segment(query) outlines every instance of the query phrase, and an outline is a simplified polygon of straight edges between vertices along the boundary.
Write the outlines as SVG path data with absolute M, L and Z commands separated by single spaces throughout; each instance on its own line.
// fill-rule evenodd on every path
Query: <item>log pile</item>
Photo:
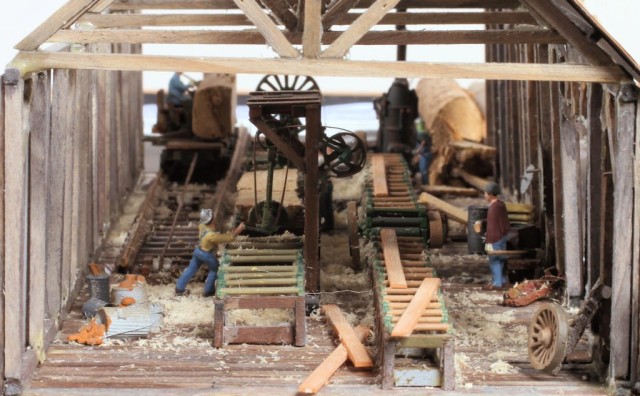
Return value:
M 483 113 L 470 94 L 459 86 L 455 80 L 447 79 L 424 79 L 419 82 L 416 90 L 419 100 L 419 113 L 432 137 L 434 157 L 429 172 L 429 185 L 445 184 L 450 181 L 454 169 L 459 169 L 470 172 L 482 177 L 492 176 L 493 172 L 493 160 L 495 156 L 495 148 L 482 144 L 485 140 L 487 135 L 485 119 Z

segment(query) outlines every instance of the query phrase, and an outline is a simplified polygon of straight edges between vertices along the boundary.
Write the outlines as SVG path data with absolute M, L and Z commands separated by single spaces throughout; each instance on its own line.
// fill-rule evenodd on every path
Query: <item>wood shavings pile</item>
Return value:
M 272 326 L 284 324 L 294 324 L 294 319 L 293 310 L 285 309 L 270 308 L 268 309 L 235 309 L 227 312 L 227 323 L 232 325 L 243 326 Z
M 502 360 L 498 360 L 490 365 L 491 371 L 492 373 L 501 374 L 514 374 L 519 372 L 521 370 L 518 368 L 513 366 L 506 362 Z
M 184 325 L 205 325 L 210 326 L 213 321 L 214 315 L 214 306 L 213 299 L 203 297 L 202 292 L 204 288 L 203 284 L 192 283 L 190 287 L 192 294 L 186 297 L 175 297 L 175 284 L 164 285 L 148 286 L 147 290 L 150 303 L 157 302 L 163 305 L 165 309 L 164 327 L 172 327 Z
M 362 171 L 350 177 L 342 178 L 332 178 L 332 182 L 334 187 L 332 196 L 333 200 L 340 201 L 345 201 L 360 200 L 362 195 L 367 175 L 367 172 Z

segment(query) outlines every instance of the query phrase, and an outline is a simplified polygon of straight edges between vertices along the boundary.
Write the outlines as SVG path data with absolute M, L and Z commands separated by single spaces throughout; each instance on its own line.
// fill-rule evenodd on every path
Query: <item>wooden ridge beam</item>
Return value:
M 128 29 L 95 29 L 90 31 L 72 30 L 60 30 L 46 40 L 51 43 L 76 43 L 85 44 L 108 43 L 151 44 L 242 44 L 251 45 L 268 44 L 274 47 L 282 57 L 296 57 L 298 53 L 291 45 L 303 43 L 303 34 L 270 30 L 273 34 L 267 36 L 255 31 L 236 30 L 230 31 L 192 30 L 150 30 Z M 500 30 L 460 30 L 438 31 L 370 31 L 358 36 L 357 42 L 352 45 L 436 45 L 457 44 L 563 44 L 567 42 L 556 32 L 535 28 L 536 29 Z M 322 36 L 322 44 L 338 45 L 339 50 L 352 46 L 351 40 L 345 41 L 341 32 L 324 32 Z M 328 48 L 323 53 L 327 53 L 326 57 L 337 52 Z
M 40 25 L 26 37 L 17 44 L 14 48 L 20 50 L 34 50 L 47 41 L 53 34 L 59 30 L 70 26 L 83 14 L 89 9 L 94 6 L 98 0 L 71 0 L 51 15 L 45 22 Z
M 351 326 L 346 319 L 337 305 L 331 304 L 326 304 L 321 307 L 325 315 L 332 324 L 341 341 L 341 343 L 347 351 L 347 355 L 355 367 L 359 368 L 366 367 L 373 367 L 373 362 L 366 349 Z
M 399 0 L 376 0 L 374 4 L 361 15 L 320 55 L 323 58 L 340 58 L 344 57 L 348 50 L 360 40 L 372 27 L 376 25 L 379 20 L 399 3 Z
M 238 9 L 232 0 L 219 0 L 215 1 L 207 0 L 122 0 L 114 2 L 109 9 L 115 11 L 142 10 L 161 10 L 184 9 Z M 398 6 L 402 8 L 473 8 L 500 9 L 514 9 L 520 6 L 519 0 L 408 0 L 401 0 Z M 356 3 L 355 8 L 367 8 L 371 6 L 374 0 L 361 0 Z
M 288 58 L 295 58 L 299 56 L 299 52 L 295 49 L 273 21 L 269 18 L 262 8 L 257 4 L 255 0 L 233 0 L 236 4 L 255 25 L 258 30 L 264 37 L 268 45 L 270 45 L 281 57 Z
M 440 278 L 425 278 L 406 309 L 394 327 L 391 333 L 391 337 L 406 337 L 411 335 L 427 305 L 434 295 L 436 295 L 440 282 Z M 424 324 L 421 328 L 425 328 Z
M 248 74 L 277 74 L 285 70 L 294 75 L 334 76 L 351 77 L 460 78 L 495 80 L 547 81 L 566 81 L 612 83 L 630 82 L 630 78 L 619 66 L 597 66 L 562 64 L 475 63 L 384 62 L 374 61 L 321 60 L 287 59 L 190 57 L 130 54 L 63 53 L 40 51 L 24 51 L 17 54 L 12 67 L 19 67 L 22 74 L 32 71 L 47 69 L 76 69 L 138 71 L 173 71 Z

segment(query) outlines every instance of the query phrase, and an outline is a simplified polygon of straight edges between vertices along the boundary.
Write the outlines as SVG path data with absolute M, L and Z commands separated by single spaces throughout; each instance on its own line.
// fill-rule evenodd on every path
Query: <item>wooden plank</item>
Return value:
M 317 187 L 319 180 L 319 164 L 317 152 L 320 142 L 322 122 L 321 117 L 321 108 L 319 104 L 308 104 L 306 107 L 306 121 L 305 152 L 304 163 L 306 171 L 304 182 L 305 194 L 304 193 L 305 219 L 304 229 L 305 235 L 304 251 L 305 267 L 305 291 L 309 293 L 316 293 L 320 292 L 320 279 L 319 246 L 320 235 L 319 231 L 320 217 L 319 196 Z
M 440 278 L 425 278 L 415 294 L 409 305 L 394 327 L 391 333 L 391 337 L 406 337 L 412 334 L 418 323 L 419 318 L 431 299 L 437 292 L 440 282 Z
M 449 217 L 449 219 L 453 220 L 462 224 L 467 224 L 468 220 L 468 213 L 463 210 L 456 207 L 432 195 L 425 192 L 422 192 L 419 197 L 418 202 L 430 206 L 431 208 L 445 212 Z
M 348 29 L 325 50 L 321 54 L 321 58 L 340 58 L 344 57 L 348 50 L 366 34 L 372 27 L 376 25 L 379 20 L 399 3 L 399 0 L 376 0 L 374 4 L 364 13 L 350 25 Z
M 63 223 L 62 243 L 63 249 L 61 277 L 60 279 L 61 291 L 61 308 L 66 307 L 69 301 L 71 290 L 72 264 L 72 221 L 75 214 L 73 202 L 74 187 L 73 178 L 76 161 L 74 154 L 75 137 L 73 120 L 75 112 L 76 94 L 76 77 L 77 71 L 73 70 L 67 74 L 67 84 L 63 101 L 67 105 L 63 107 L 64 113 L 62 113 L 64 130 L 62 132 L 65 139 L 64 151 L 65 165 L 64 202 L 62 219 Z
M 435 196 L 451 195 L 458 196 L 474 197 L 478 197 L 479 193 L 477 189 L 473 188 L 461 187 L 456 187 L 444 185 L 423 185 L 419 188 L 421 190 Z
M 28 110 L 23 104 L 24 90 L 24 81 L 17 70 L 8 68 L 5 72 L 4 83 L 5 116 L 4 120 L 5 138 L 4 176 L 5 182 L 5 212 L 4 216 L 5 224 L 11 225 L 11 232 L 5 233 L 4 266 L 4 294 L 5 302 L 10 302 L 11 309 L 5 309 L 4 334 L 4 375 L 6 379 L 20 380 L 22 372 L 22 357 L 26 344 L 26 315 L 26 268 L 25 264 L 27 196 L 26 188 L 28 179 L 27 167 L 28 149 L 28 127 L 25 123 L 24 113 Z
M 219 289 L 223 294 L 232 295 L 243 295 L 241 294 L 251 295 L 266 294 L 264 295 L 273 294 L 298 294 L 302 292 L 299 287 L 224 287 Z
M 246 343 L 255 344 L 293 344 L 294 337 L 293 332 L 293 328 L 290 326 L 264 326 L 260 327 L 238 326 L 230 326 L 226 325 L 224 329 L 224 342 L 238 344 Z
M 598 65 L 609 65 L 613 62 L 609 56 L 595 44 L 561 12 L 559 12 L 555 5 L 543 0 L 522 0 L 522 4 L 527 8 L 532 11 L 537 18 L 550 26 L 564 36 L 571 45 L 575 47 L 591 64 Z
M 71 26 L 80 16 L 94 5 L 99 0 L 69 0 L 65 5 L 52 14 L 49 18 L 15 46 L 19 50 L 36 50 L 40 45 L 44 43 L 56 32 L 60 29 Z
M 500 63 L 461 63 L 455 64 L 412 62 L 389 62 L 367 61 L 325 60 L 250 59 L 165 56 L 79 53 L 52 53 L 28 51 L 18 53 L 15 60 L 26 65 L 22 72 L 53 68 L 106 70 L 167 71 L 181 70 L 199 72 L 216 72 L 242 74 L 277 74 L 287 69 L 292 74 L 301 75 L 354 77 L 461 78 L 500 80 L 575 81 L 611 83 L 629 81 L 629 77 L 618 67 L 599 67 L 578 65 L 524 64 Z
M 374 155 L 371 158 L 371 173 L 373 182 L 374 194 L 375 197 L 385 197 L 389 195 L 387 183 L 387 178 L 386 171 L 385 160 L 384 156 Z
M 403 289 L 407 288 L 407 283 L 402 266 L 395 229 L 383 228 L 380 231 L 385 266 L 391 288 L 396 288 Z
M 90 12 L 100 13 L 106 10 L 114 1 L 115 0 L 99 0 L 91 7 Z
M 48 183 L 47 168 L 51 131 L 50 94 L 50 82 L 48 73 L 40 73 L 31 75 L 31 96 L 29 116 L 30 140 L 29 167 L 30 171 L 29 178 L 29 277 L 28 301 L 29 305 L 28 315 L 29 345 L 35 353 L 40 362 L 44 361 L 45 352 L 44 337 L 46 274 L 46 268 L 49 264 L 47 246 L 47 213 L 49 209 L 47 198 L 47 187 Z
M 324 30 L 329 30 L 335 22 L 336 23 L 343 16 L 347 15 L 348 11 L 359 1 L 357 0 L 337 0 L 332 2 L 322 17 L 322 23 Z M 354 19 L 346 23 L 350 24 L 356 19 Z
M 640 238 L 637 232 L 633 236 L 632 273 L 631 283 L 632 287 L 631 304 L 631 344 L 630 351 L 637 351 L 640 343 L 640 242 Z M 633 177 L 634 175 L 634 200 L 633 204 L 634 208 L 640 208 L 640 145 L 636 144 L 635 147 Z M 631 380 L 634 384 L 640 375 L 639 371 L 640 356 L 636 353 L 632 352 L 630 368 Z M 633 230 L 640 230 L 640 214 L 638 210 L 634 210 L 633 216 Z M 640 114 L 640 102 L 636 108 L 636 134 L 640 129 L 640 119 L 637 114 Z M 592 103 L 590 109 L 594 108 Z
M 233 0 L 236 4 L 255 25 L 258 30 L 264 37 L 268 45 L 269 45 L 282 57 L 287 58 L 297 58 L 300 54 L 292 45 L 271 19 L 266 15 L 261 7 L 253 0 Z
M 331 322 L 343 345 L 347 351 L 347 354 L 354 366 L 359 368 L 366 367 L 373 367 L 373 362 L 361 341 L 342 313 L 339 307 L 333 304 L 326 304 L 321 307 L 325 315 Z
M 395 12 L 386 14 L 376 25 L 441 25 L 450 24 L 454 25 L 471 24 L 501 24 L 514 25 L 518 24 L 537 25 L 537 21 L 528 12 L 514 11 L 496 11 L 474 12 Z M 345 25 L 350 24 L 362 14 L 354 12 L 352 13 L 344 13 L 336 16 L 331 23 L 333 25 Z M 329 28 L 325 22 L 330 9 L 323 16 L 323 22 L 325 29 Z
M 186 27 L 193 26 L 251 26 L 254 24 L 243 14 L 138 14 L 98 14 L 86 13 L 78 21 L 92 24 L 97 28 L 130 28 L 150 26 L 158 26 L 173 27 L 182 26 Z
M 615 130 L 609 130 L 609 136 L 611 149 L 614 195 L 613 207 L 614 219 L 613 229 L 612 272 L 611 322 L 611 362 L 610 375 L 614 378 L 626 378 L 629 374 L 630 355 L 631 301 L 631 295 L 633 230 L 633 183 L 629 182 L 633 179 L 634 159 L 634 138 L 633 133 L 635 126 L 636 109 L 634 101 L 626 101 L 621 92 L 616 96 L 615 125 Z
M 5 138 L 5 90 L 4 75 L 0 76 L 0 163 L 4 169 L 0 173 L 0 282 L 4 283 L 6 266 L 5 255 L 5 175 L 4 168 L 6 167 Z M 5 293 L 0 293 L 0 350 L 5 351 Z M 0 373 L 5 373 L 5 358 L 4 353 L 0 353 Z M 4 389 L 4 374 L 0 379 L 0 388 Z
M 115 1 L 110 8 L 111 11 L 138 10 L 157 10 L 161 9 L 165 10 L 186 9 L 236 9 L 237 7 L 232 0 L 218 0 L 214 2 L 207 0 L 137 0 L 131 1 L 129 0 Z M 403 0 L 398 4 L 399 8 L 464 8 L 513 9 L 521 6 L 517 0 L 449 0 L 445 1 L 439 0 Z M 360 0 L 355 8 L 367 8 L 371 6 L 374 0 Z
M 328 382 L 331 377 L 347 360 L 348 356 L 346 348 L 341 343 L 321 364 L 317 366 L 311 374 L 310 373 L 298 388 L 298 392 L 302 393 L 313 394 L 318 392 Z M 362 325 L 358 325 L 354 330 L 359 341 L 364 342 L 370 331 L 368 328 Z
M 47 42 L 68 44 L 73 43 L 93 44 L 99 43 L 158 44 L 225 44 L 252 45 L 269 44 L 282 58 L 296 58 L 299 54 L 292 44 L 302 44 L 304 33 L 292 32 L 283 33 L 276 28 L 274 33 L 267 34 L 260 31 L 195 29 L 183 30 L 159 29 L 150 30 L 128 29 L 107 29 L 88 30 L 61 30 L 49 38 Z M 504 43 L 502 44 L 531 43 L 566 44 L 564 38 L 555 32 L 538 28 L 522 29 L 507 30 L 442 30 L 370 31 L 358 36 L 356 42 L 349 45 L 399 45 L 416 44 L 427 45 Z M 329 31 L 322 34 L 322 44 L 331 45 L 322 53 L 321 58 L 341 58 L 337 56 L 323 54 L 335 45 L 342 45 L 341 32 Z M 277 46 L 273 46 L 274 40 L 272 36 L 278 38 Z M 297 55 L 293 54 L 292 49 Z
M 298 18 L 294 13 L 290 11 L 288 3 L 286 0 L 262 0 L 262 3 L 270 9 L 272 13 L 276 18 L 279 21 L 287 28 L 285 29 L 292 31 L 296 29 L 298 24 Z
M 321 19 L 321 0 L 309 0 L 305 2 L 304 21 L 304 28 L 302 40 L 303 50 L 303 57 L 311 59 L 316 59 L 320 56 L 322 34 L 323 34 Z

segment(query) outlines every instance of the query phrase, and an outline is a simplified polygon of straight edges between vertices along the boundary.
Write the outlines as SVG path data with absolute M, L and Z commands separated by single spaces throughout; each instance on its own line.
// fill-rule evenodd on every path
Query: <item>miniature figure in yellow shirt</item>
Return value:
M 218 261 L 216 256 L 218 244 L 232 242 L 238 234 L 244 230 L 244 223 L 242 223 L 232 232 L 223 234 L 216 231 L 215 227 L 212 221 L 212 213 L 211 209 L 203 209 L 200 213 L 199 237 L 198 246 L 195 248 L 192 259 L 187 267 L 176 283 L 175 295 L 188 295 L 189 291 L 186 286 L 190 280 L 197 272 L 201 264 L 207 263 L 209 268 L 209 272 L 205 282 L 204 294 L 206 297 L 215 295 L 215 281 L 217 277 Z

